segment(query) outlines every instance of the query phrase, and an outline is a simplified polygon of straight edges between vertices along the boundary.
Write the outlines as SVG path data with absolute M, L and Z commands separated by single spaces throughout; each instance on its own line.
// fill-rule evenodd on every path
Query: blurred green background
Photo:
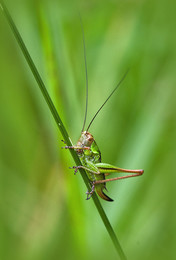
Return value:
M 32 57 L 40 73 L 74 143 L 79 137 L 83 122 L 85 103 L 85 74 L 81 27 L 78 14 L 79 9 L 83 20 L 86 44 L 89 81 L 89 101 L 87 125 L 97 110 L 128 68 L 131 69 L 122 85 L 100 113 L 90 129 L 96 140 L 102 153 L 102 161 L 126 168 L 143 168 L 146 173 L 141 177 L 107 184 L 108 195 L 114 199 L 113 203 L 101 201 L 128 259 L 175 259 L 176 230 L 176 209 L 175 205 L 176 187 L 175 161 L 176 157 L 176 79 L 175 75 L 176 59 L 176 36 L 175 1 L 154 0 L 132 1 L 50 1 L 28 1 L 10 0 L 6 3 Z M 86 187 L 79 173 L 75 176 L 67 167 L 75 165 L 68 150 L 62 150 L 61 136 L 28 66 L 1 11 L 0 13 L 0 259 L 23 259 L 27 260 L 60 259 L 117 259 L 116 252 L 92 200 L 86 201 Z

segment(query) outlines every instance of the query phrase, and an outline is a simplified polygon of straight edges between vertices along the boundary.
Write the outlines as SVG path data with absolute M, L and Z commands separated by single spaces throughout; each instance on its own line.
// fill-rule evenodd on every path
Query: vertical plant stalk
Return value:
M 3 1 L 0 1 L 0 6 L 8 22 L 24 56 L 33 74 L 42 93 L 44 98 L 47 103 L 50 110 L 61 133 L 65 141 L 68 146 L 71 146 L 72 144 L 71 140 L 67 132 L 57 111 L 48 93 L 44 83 L 41 78 L 39 73 L 27 49 L 17 28 L 10 14 Z M 120 244 L 114 231 L 112 227 L 98 198 L 96 194 L 94 193 L 92 197 L 96 207 L 108 232 L 117 252 L 121 260 L 125 260 L 127 259 Z M 84 170 L 83 169 L 79 169 L 80 172 L 87 187 L 90 192 L 90 187 L 89 180 Z M 70 149 L 70 152 L 77 166 L 81 165 L 81 163 L 74 149 Z

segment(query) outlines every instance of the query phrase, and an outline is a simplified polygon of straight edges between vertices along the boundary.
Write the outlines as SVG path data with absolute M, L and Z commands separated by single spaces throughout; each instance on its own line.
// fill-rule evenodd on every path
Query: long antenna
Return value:
M 130 69 L 128 69 L 122 78 L 114 89 L 105 101 L 98 110 L 92 119 L 88 126 L 86 131 L 88 131 L 91 125 L 98 114 L 110 98 L 121 84 L 125 78 L 129 70 Z
M 82 130 L 83 133 L 85 125 L 87 116 L 88 104 L 88 77 L 87 64 L 86 51 L 85 40 L 84 31 L 82 19 L 80 13 L 79 14 L 80 19 L 82 34 L 83 45 L 84 51 L 84 56 L 85 66 L 86 82 L 86 102 L 85 113 L 83 125 Z

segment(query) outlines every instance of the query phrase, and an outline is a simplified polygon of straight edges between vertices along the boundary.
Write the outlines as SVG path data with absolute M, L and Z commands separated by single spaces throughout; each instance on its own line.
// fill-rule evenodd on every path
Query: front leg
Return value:
M 71 169 L 75 169 L 74 173 L 76 174 L 79 168 L 80 169 L 81 168 L 87 171 L 88 171 L 93 174 L 100 174 L 100 173 L 98 170 L 97 172 L 90 169 L 84 166 L 80 165 L 81 166 L 73 166 L 68 168 Z
M 90 147 L 82 146 L 78 146 L 74 145 L 76 146 L 65 146 L 61 148 L 64 149 L 69 149 L 82 150 L 90 150 Z M 63 140 L 60 141 L 64 142 L 65 145 L 67 143 Z

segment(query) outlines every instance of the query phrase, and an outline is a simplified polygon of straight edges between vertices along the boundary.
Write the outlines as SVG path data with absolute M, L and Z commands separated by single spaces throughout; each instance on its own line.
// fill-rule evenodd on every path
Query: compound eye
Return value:
M 93 138 L 94 137 L 89 137 L 88 140 L 90 142 L 92 142 Z

